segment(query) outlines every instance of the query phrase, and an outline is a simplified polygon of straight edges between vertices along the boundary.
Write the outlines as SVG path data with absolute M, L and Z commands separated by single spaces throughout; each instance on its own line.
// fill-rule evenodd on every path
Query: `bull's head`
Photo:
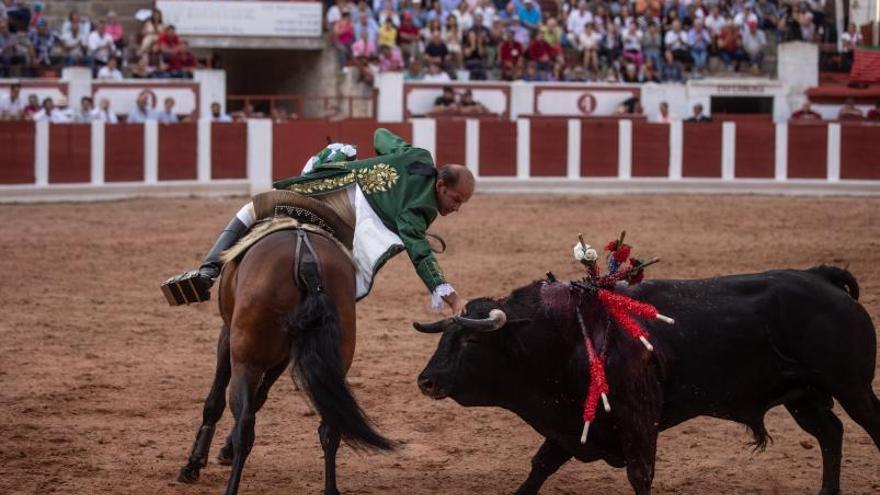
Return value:
M 424 394 L 435 399 L 451 398 L 463 406 L 479 406 L 502 405 L 521 392 L 524 382 L 536 378 L 531 368 L 546 355 L 553 355 L 547 350 L 558 342 L 554 331 L 547 328 L 534 291 L 529 287 L 526 294 L 515 294 L 501 302 L 485 298 L 469 301 L 463 317 L 448 318 L 428 324 L 414 323 L 416 330 L 425 333 L 442 333 L 437 349 L 418 379 L 418 385 Z

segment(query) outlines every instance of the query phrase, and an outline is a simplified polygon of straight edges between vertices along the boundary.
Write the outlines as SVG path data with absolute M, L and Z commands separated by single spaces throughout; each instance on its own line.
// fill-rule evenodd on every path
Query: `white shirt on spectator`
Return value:
M 109 60 L 110 56 L 113 54 L 114 42 L 111 36 L 105 32 L 103 36 L 96 30 L 91 32 L 88 38 L 88 43 L 89 55 L 96 60 L 105 63 Z
M 333 24 L 341 19 L 341 10 L 338 5 L 339 4 L 335 4 L 329 8 L 326 15 L 326 20 L 329 25 Z
M 6 118 L 15 119 L 20 118 L 23 113 L 25 105 L 25 102 L 21 95 L 18 96 L 17 100 L 13 101 L 11 99 L 11 95 L 7 94 L 0 98 L 0 118 Z
M 224 123 L 233 122 L 233 120 L 230 115 L 223 113 L 218 116 L 214 117 L 212 114 L 211 121 L 216 122 L 220 122 Z
M 630 30 L 626 30 L 628 31 L 623 35 L 623 49 L 626 51 L 634 51 L 641 52 L 642 46 L 642 41 L 643 35 L 641 31 L 637 29 L 634 33 Z
M 427 74 L 424 76 L 423 81 L 432 82 L 447 82 L 451 81 L 448 72 L 442 71 L 436 74 Z
M 714 35 L 718 35 L 725 26 L 727 24 L 727 20 L 724 16 L 719 14 L 717 17 L 710 14 L 705 18 L 704 26 L 710 33 Z
M 578 36 L 585 31 L 585 25 L 593 21 L 593 16 L 591 12 L 585 9 L 582 14 L 578 8 L 572 11 L 568 16 L 566 25 L 569 33 L 575 36 Z
M 178 123 L 179 119 L 177 115 L 173 113 L 169 113 L 164 111 L 157 114 L 157 120 L 161 123 Z
M 471 29 L 474 23 L 474 19 L 471 13 L 467 11 L 463 13 L 457 9 L 452 13 L 457 19 L 460 32 L 464 33 Z
M 44 108 L 33 114 L 33 120 L 38 122 L 41 121 L 48 121 L 51 123 L 71 123 L 73 119 L 69 111 L 57 108 L 53 108 L 52 113 L 47 113 Z
M 753 55 L 763 50 L 763 49 L 766 44 L 766 38 L 764 32 L 757 28 L 753 34 L 750 29 L 746 29 L 742 36 L 742 42 L 744 50 L 749 54 Z
M 751 12 L 747 14 L 743 10 L 735 15 L 734 19 L 734 23 L 738 26 L 743 26 L 747 25 L 751 21 L 758 22 L 758 19 L 755 13 Z
M 119 69 L 110 69 L 109 66 L 104 66 L 99 69 L 97 75 L 97 79 L 101 80 L 122 81 L 123 79 L 123 75 Z
M 155 112 L 148 108 L 142 111 L 136 104 L 128 114 L 126 120 L 127 123 L 142 123 L 148 120 L 156 120 L 157 116 Z
M 93 121 L 103 122 L 107 123 L 114 124 L 118 123 L 118 119 L 115 113 L 108 110 L 107 111 L 97 108 L 92 111 Z
M 495 6 L 490 5 L 482 7 L 483 23 L 484 27 L 491 30 L 492 27 L 497 16 L 497 12 Z
M 596 31 L 589 33 L 586 31 L 579 36 L 579 44 L 582 49 L 597 49 L 602 38 L 602 35 Z
M 855 34 L 851 34 L 847 31 L 840 35 L 840 42 L 841 46 L 840 51 L 847 53 L 852 51 L 855 47 L 859 46 L 863 43 L 863 39 L 862 35 L 858 30 Z
M 668 30 L 664 38 L 664 41 L 667 49 L 674 50 L 679 50 L 686 49 L 687 45 L 688 37 L 686 32 L 682 30 L 677 33 L 673 30 Z

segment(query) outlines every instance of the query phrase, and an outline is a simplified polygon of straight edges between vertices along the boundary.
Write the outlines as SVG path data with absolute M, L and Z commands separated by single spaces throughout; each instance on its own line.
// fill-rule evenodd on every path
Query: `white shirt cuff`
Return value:
M 448 283 L 443 283 L 435 288 L 432 294 L 432 308 L 436 310 L 441 309 L 444 303 L 443 297 L 447 296 L 455 292 L 455 289 Z

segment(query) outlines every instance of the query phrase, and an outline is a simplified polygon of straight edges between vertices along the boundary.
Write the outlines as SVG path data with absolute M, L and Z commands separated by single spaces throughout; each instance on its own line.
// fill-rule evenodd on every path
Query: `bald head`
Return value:
M 444 164 L 438 170 L 438 175 L 435 187 L 435 194 L 440 214 L 444 216 L 454 212 L 458 211 L 461 206 L 469 200 L 473 193 L 475 185 L 475 180 L 473 175 L 470 170 L 463 166 L 458 164 Z

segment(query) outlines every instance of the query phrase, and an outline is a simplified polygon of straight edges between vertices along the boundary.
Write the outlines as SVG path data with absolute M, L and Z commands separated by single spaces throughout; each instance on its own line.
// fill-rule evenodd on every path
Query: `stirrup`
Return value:
M 189 272 L 169 278 L 161 286 L 163 293 L 171 306 L 198 303 L 210 300 L 210 289 L 213 284 L 213 280 L 205 276 L 200 274 L 199 270 L 194 270 Z

